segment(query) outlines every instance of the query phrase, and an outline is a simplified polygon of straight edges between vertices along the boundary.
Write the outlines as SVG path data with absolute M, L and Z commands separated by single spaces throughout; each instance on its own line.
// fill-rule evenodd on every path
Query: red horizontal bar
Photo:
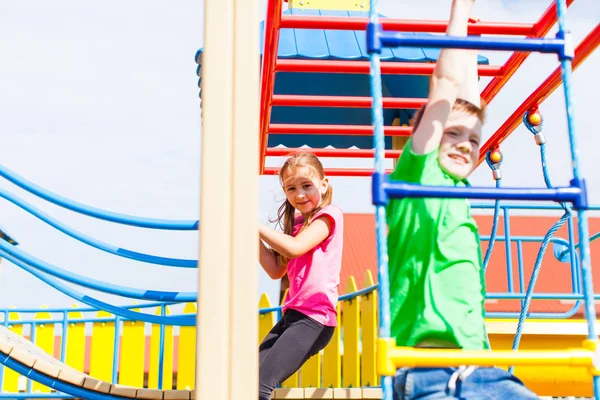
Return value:
M 372 101 L 372 97 L 348 96 L 323 96 L 301 95 L 274 95 L 272 101 L 272 106 L 292 106 L 315 107 L 336 107 L 359 108 L 371 108 Z M 426 98 L 397 98 L 383 97 L 383 108 L 401 108 L 418 109 L 428 102 Z
M 366 29 L 369 19 L 365 17 L 338 17 L 283 15 L 281 22 L 281 28 L 307 29 L 353 30 L 364 31 Z M 378 21 L 382 24 L 384 30 L 402 31 L 409 32 L 425 32 L 442 33 L 446 32 L 448 21 L 438 20 L 406 20 L 398 19 L 382 18 Z M 523 36 L 529 35 L 533 32 L 534 24 L 528 23 L 516 23 L 480 22 L 470 23 L 468 33 L 473 34 L 516 35 Z
M 504 65 L 501 76 L 495 78 L 483 89 L 481 96 L 486 103 L 489 103 L 509 80 L 528 57 L 532 53 L 526 52 L 515 52 L 507 61 Z M 528 37 L 545 37 L 557 20 L 557 13 L 556 6 L 553 2 L 546 10 L 534 26 L 533 32 Z M 567 0 L 567 8 L 572 4 L 574 0 Z
M 372 176 L 374 169 L 349 169 L 329 168 L 325 168 L 324 171 L 326 176 L 339 176 L 368 177 Z M 264 175 L 278 175 L 280 169 L 272 167 L 266 167 L 264 170 Z M 386 170 L 386 173 L 390 173 L 394 171 L 391 170 Z
M 369 136 L 373 135 L 373 126 L 367 125 L 344 125 L 298 124 L 271 124 L 269 127 L 269 134 L 301 134 L 324 135 L 350 135 Z M 384 126 L 384 136 L 410 136 L 412 132 L 412 127 L 406 126 Z
M 561 72 L 560 66 L 531 94 L 481 148 L 479 163 L 483 162 L 488 151 L 497 147 L 521 124 L 522 118 L 526 111 L 533 107 L 537 106 L 550 96 L 555 89 L 562 83 Z M 575 56 L 572 62 L 572 69 L 575 70 L 596 48 L 600 43 L 600 24 L 598 24 L 594 30 L 579 44 L 575 51 Z
M 275 68 L 276 72 L 299 72 L 322 73 L 345 73 L 370 74 L 370 63 L 366 61 L 323 60 L 278 59 Z M 432 63 L 402 62 L 384 62 L 381 62 L 381 74 L 388 74 L 423 75 L 432 75 L 436 64 Z M 497 66 L 479 65 L 478 70 L 480 76 L 498 76 L 502 74 L 502 66 Z
M 336 158 L 340 157 L 361 158 L 374 158 L 374 149 L 324 149 L 302 148 L 268 148 L 266 154 L 268 156 L 286 156 L 297 152 L 308 151 L 319 157 L 329 157 Z M 401 154 L 401 150 L 387 150 L 385 153 L 385 158 L 399 158 Z

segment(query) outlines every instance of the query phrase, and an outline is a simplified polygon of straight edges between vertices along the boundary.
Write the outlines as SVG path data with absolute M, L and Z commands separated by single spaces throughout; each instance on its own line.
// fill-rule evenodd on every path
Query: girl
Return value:
M 259 227 L 260 245 L 260 262 L 263 268 L 272 279 L 279 279 L 287 273 L 289 278 L 289 290 L 284 303 L 282 318 L 269 333 L 259 347 L 259 400 L 269 400 L 274 389 L 303 365 L 305 361 L 325 347 L 332 337 L 337 321 L 336 306 L 338 299 L 337 289 L 340 278 L 343 238 L 343 215 L 341 210 L 331 204 L 332 190 L 317 157 L 307 152 L 301 152 L 290 157 L 281 168 L 279 178 L 287 200 L 278 209 L 278 223 L 284 229 L 282 233 L 263 226 Z

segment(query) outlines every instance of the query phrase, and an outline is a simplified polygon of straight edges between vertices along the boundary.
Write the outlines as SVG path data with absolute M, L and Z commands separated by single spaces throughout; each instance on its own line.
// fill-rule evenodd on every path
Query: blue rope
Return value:
M 1 250 L 0 255 L 59 291 L 74 299 L 97 309 L 106 311 L 111 313 L 131 320 L 140 321 L 156 324 L 174 325 L 183 326 L 194 326 L 196 323 L 196 316 L 174 316 L 164 317 L 132 311 L 122 307 L 114 306 L 91 297 L 71 288 L 58 280 L 42 272 L 13 256 Z
M 483 266 L 484 274 L 486 272 L 496 239 L 498 225 L 500 206 L 500 200 L 496 200 L 494 206 L 493 225 L 485 256 L 483 262 Z M 500 188 L 501 178 L 496 181 L 496 188 Z
M 153 229 L 170 230 L 198 230 L 199 220 L 168 220 L 147 218 L 127 215 L 108 211 L 86 205 L 66 198 L 45 189 L 29 181 L 8 169 L 4 166 L 0 164 L 0 175 L 9 181 L 27 191 L 39 197 L 64 208 L 86 215 L 100 219 L 122 224 Z
M 550 229 L 545 236 L 543 240 L 537 256 L 532 274 L 524 300 L 520 315 L 516 334 L 513 343 L 512 349 L 517 350 L 521 339 L 523 326 L 527 315 L 536 281 L 538 277 L 543 258 L 548 245 L 552 237 L 558 229 L 563 226 L 567 219 L 572 216 L 570 212 L 566 212 Z
M 161 257 L 133 251 L 111 245 L 100 241 L 77 231 L 71 228 L 32 205 L 10 193 L 0 189 L 0 196 L 33 215 L 60 231 L 76 239 L 93 247 L 118 256 L 144 262 L 174 267 L 197 268 L 197 260 Z
M 560 203 L 565 211 L 562 217 L 549 229 L 544 238 L 538 252 L 530 280 L 528 286 L 522 305 L 516 332 L 514 337 L 512 349 L 518 350 L 523 331 L 524 324 L 527 317 L 533 293 L 541 267 L 543 258 L 545 254 L 548 245 L 552 237 L 564 224 L 571 216 L 571 209 L 569 205 L 565 203 Z M 539 143 L 543 177 L 548 188 L 552 188 L 552 184 L 550 178 L 547 167 L 545 147 L 545 143 Z M 523 119 L 525 126 L 535 135 L 541 132 L 542 128 L 536 129 L 529 124 L 526 113 Z M 514 370 L 514 366 L 510 366 L 509 371 L 512 374 Z
M 65 270 L 43 261 L 27 253 L 3 240 L 0 240 L 0 250 L 25 263 L 37 269 L 50 275 L 75 284 L 92 289 L 119 296 L 143 300 L 190 302 L 196 301 L 197 297 L 197 292 L 171 292 L 140 289 L 107 283 L 79 275 L 71 271 Z

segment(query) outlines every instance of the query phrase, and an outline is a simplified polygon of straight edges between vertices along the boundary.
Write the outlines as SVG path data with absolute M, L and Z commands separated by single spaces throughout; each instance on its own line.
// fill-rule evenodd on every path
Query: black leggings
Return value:
M 332 338 L 335 328 L 323 325 L 296 310 L 288 309 L 280 320 L 267 335 L 259 347 L 259 400 L 269 400 L 274 389 L 298 370 L 308 359 L 326 346 Z

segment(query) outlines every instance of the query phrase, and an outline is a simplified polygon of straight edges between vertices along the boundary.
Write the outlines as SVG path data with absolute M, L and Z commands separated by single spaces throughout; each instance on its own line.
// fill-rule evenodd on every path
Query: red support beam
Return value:
M 283 15 L 281 22 L 281 28 L 308 29 L 349 30 L 365 31 L 366 30 L 369 19 L 365 17 L 335 17 L 313 16 Z M 479 35 L 483 34 L 528 36 L 532 34 L 535 25 L 530 23 L 475 22 L 469 24 L 469 34 Z M 446 32 L 448 21 L 438 20 L 410 20 L 382 18 L 380 20 L 384 30 L 388 30 L 410 32 L 423 32 L 442 33 Z
M 282 11 L 281 8 L 282 0 L 269 0 L 267 6 L 267 13 L 265 21 L 265 34 L 261 80 L 260 107 L 259 158 L 259 173 L 263 173 L 265 155 L 268 139 L 268 127 L 270 122 L 271 112 L 271 103 L 274 91 L 275 73 L 275 66 L 278 52 L 279 36 Z
M 276 72 L 295 72 L 318 73 L 339 73 L 370 74 L 370 63 L 367 61 L 324 60 L 279 59 L 278 58 L 275 68 Z M 402 62 L 384 62 L 381 63 L 381 74 L 427 75 L 432 75 L 436 64 L 432 63 Z M 478 65 L 478 71 L 480 76 L 499 76 L 502 74 L 503 66 L 498 66 Z
M 350 96 L 323 96 L 301 95 L 273 95 L 272 100 L 272 106 L 279 106 L 317 107 L 333 107 L 356 108 L 370 108 L 372 103 L 372 97 Z M 383 108 L 399 108 L 418 109 L 427 103 L 427 98 L 397 98 L 383 97 Z
M 373 126 L 367 125 L 340 125 L 318 124 L 271 124 L 269 127 L 269 134 L 301 134 L 324 135 L 346 135 L 373 136 Z M 396 126 L 384 126 L 384 136 L 410 136 L 412 131 L 412 127 Z
M 509 80 L 531 53 L 515 52 L 507 61 L 504 65 L 502 73 L 499 77 L 494 78 L 483 90 L 481 96 L 484 101 L 488 103 L 493 99 Z M 556 5 L 552 3 L 534 26 L 533 30 L 529 37 L 545 37 L 557 20 L 557 14 Z M 567 7 L 571 5 L 574 0 L 567 0 Z
M 374 169 L 356 169 L 334 168 L 325 168 L 324 171 L 325 175 L 331 177 L 331 176 L 362 177 L 368 177 L 372 176 Z M 279 168 L 269 167 L 264 168 L 264 175 L 278 175 L 279 172 Z M 387 170 L 386 173 L 391 174 L 392 170 Z
M 268 156 L 275 156 L 284 157 L 290 154 L 299 152 L 308 151 L 319 157 L 324 157 L 339 158 L 343 157 L 356 158 L 374 158 L 374 150 L 370 149 L 321 149 L 299 148 L 268 148 L 266 154 Z M 385 150 L 385 158 L 399 158 L 401 154 L 401 150 Z
M 536 89 L 506 121 L 481 148 L 480 155 L 479 164 L 485 160 L 485 156 L 488 151 L 499 146 L 522 122 L 522 118 L 526 111 L 537 106 L 550 96 L 554 90 L 562 84 L 561 70 L 560 66 Z M 575 51 L 575 56 L 572 62 L 572 69 L 574 70 L 597 48 L 600 43 L 600 23 L 595 28 L 578 46 Z

